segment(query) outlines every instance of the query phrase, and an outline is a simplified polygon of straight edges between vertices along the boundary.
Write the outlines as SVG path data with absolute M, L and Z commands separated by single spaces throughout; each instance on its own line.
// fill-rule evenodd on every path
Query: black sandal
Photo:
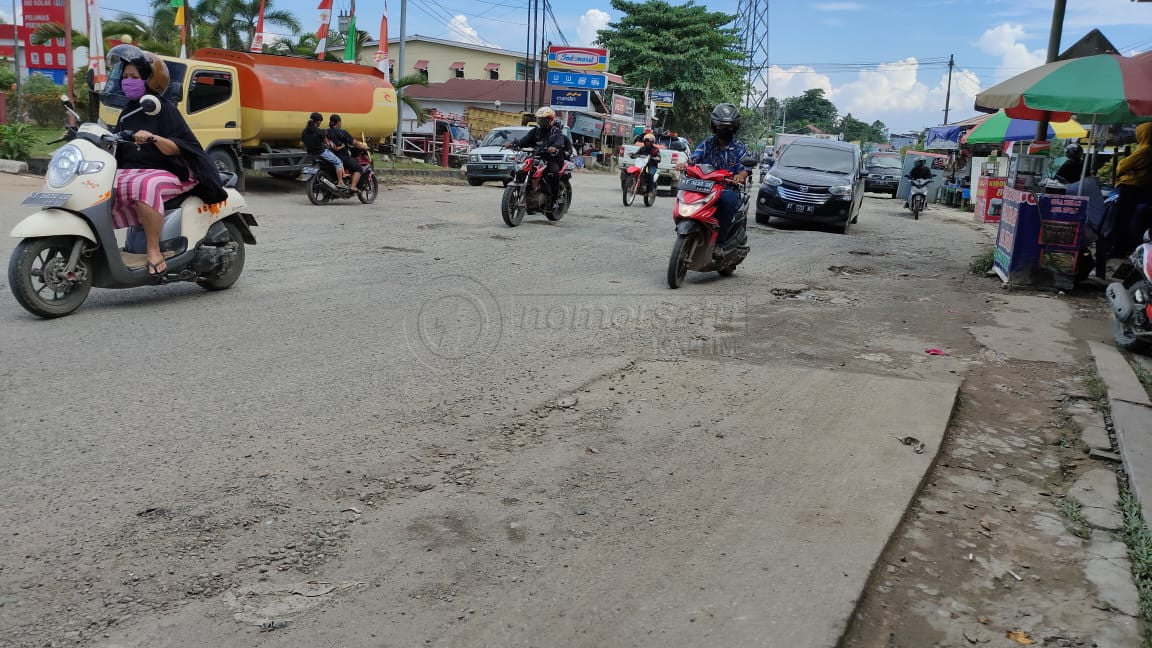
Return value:
M 150 261 L 146 261 L 146 267 L 150 276 L 154 277 L 160 280 L 164 280 L 167 270 L 166 260 L 164 260 L 155 263 Z M 163 269 L 159 268 L 161 264 L 165 265 Z

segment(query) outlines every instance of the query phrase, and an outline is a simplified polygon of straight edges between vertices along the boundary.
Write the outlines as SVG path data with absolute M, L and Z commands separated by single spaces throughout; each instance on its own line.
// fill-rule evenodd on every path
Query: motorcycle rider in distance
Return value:
M 930 169 L 926 165 L 924 159 L 917 159 L 913 167 L 909 173 L 909 178 L 913 180 L 924 179 L 931 179 L 933 175 Z M 905 209 L 909 207 L 907 199 L 904 204 Z
M 340 158 L 326 147 L 325 142 L 327 135 L 326 130 L 319 128 L 323 121 L 323 115 L 314 111 L 310 116 L 309 121 L 301 135 L 301 141 L 305 148 L 307 154 L 321 158 L 335 167 L 338 188 L 342 189 L 346 188 L 344 184 L 344 168 Z
M 545 177 L 553 212 L 558 208 L 557 201 L 559 194 L 559 172 L 564 164 L 568 143 L 562 128 L 555 120 L 555 111 L 550 107 L 546 106 L 538 109 L 535 114 L 537 126 L 520 139 L 504 144 L 502 148 L 525 148 L 531 146 L 535 147 L 540 158 L 547 163 Z
M 708 165 L 716 169 L 725 169 L 734 174 L 730 181 L 731 185 L 725 188 L 718 200 L 716 214 L 721 228 L 715 246 L 723 246 L 729 236 L 732 222 L 741 200 L 737 187 L 742 186 L 749 174 L 742 161 L 747 155 L 747 150 L 743 142 L 734 138 L 742 123 L 739 111 L 735 105 L 728 103 L 722 103 L 715 106 L 710 115 L 710 124 L 713 135 L 703 140 L 689 158 L 688 162 L 678 162 L 677 169 L 682 172 L 689 164 L 698 165 Z
M 358 162 L 352 157 L 352 148 L 367 149 L 367 145 L 354 137 L 342 128 L 342 117 L 337 114 L 332 114 L 329 119 L 329 128 L 327 134 L 328 141 L 332 144 L 336 155 L 341 161 L 344 167 L 352 176 L 348 187 L 355 191 L 358 185 L 363 170 Z M 343 180 L 343 175 L 339 176 L 341 183 Z
M 642 176 L 647 184 L 642 185 L 645 193 L 650 189 L 655 181 L 655 175 L 661 160 L 661 151 L 655 144 L 655 136 L 651 133 L 647 133 L 643 135 L 643 143 L 641 147 L 629 156 L 633 159 L 644 156 L 648 156 L 648 160 Z

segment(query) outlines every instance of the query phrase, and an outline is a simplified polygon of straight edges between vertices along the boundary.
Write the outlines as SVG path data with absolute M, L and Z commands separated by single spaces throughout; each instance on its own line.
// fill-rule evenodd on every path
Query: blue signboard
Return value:
M 997 235 L 993 268 L 1004 282 L 1026 285 L 1054 284 L 1058 287 L 1069 288 L 1073 285 L 1078 263 L 1082 263 L 1078 253 L 1081 248 L 1088 199 L 1082 196 L 1035 194 L 1005 188 L 1003 209 Z
M 48 68 L 31 68 L 27 71 L 33 75 L 39 75 L 46 76 L 52 79 L 55 84 L 60 85 L 66 84 L 67 80 L 67 73 L 66 69 Z
M 551 106 L 558 109 L 586 109 L 590 107 L 589 90 L 583 90 L 553 89 L 551 92 Z
M 670 107 L 674 104 L 675 91 L 652 90 L 649 95 L 652 102 L 659 107 Z
M 607 84 L 605 75 L 601 74 L 591 74 L 575 72 L 559 71 L 549 71 L 547 74 L 547 84 L 553 86 L 599 90 L 605 89 Z

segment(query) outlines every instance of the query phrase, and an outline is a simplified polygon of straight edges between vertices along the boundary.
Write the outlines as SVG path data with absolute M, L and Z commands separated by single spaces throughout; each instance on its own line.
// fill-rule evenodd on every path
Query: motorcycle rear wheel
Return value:
M 571 186 L 569 180 L 561 180 L 559 187 L 559 200 L 558 198 L 559 209 L 551 213 L 545 212 L 546 217 L 551 221 L 557 221 L 561 220 L 568 210 L 571 204 Z
M 695 251 L 698 241 L 698 237 L 694 235 L 678 235 L 671 254 L 667 271 L 667 283 L 671 289 L 676 289 L 681 286 L 686 276 L 689 262 Z
M 522 203 L 521 195 L 523 187 L 516 185 L 509 185 L 504 190 L 501 203 L 501 216 L 508 227 L 515 227 L 522 223 L 524 217 L 526 212 L 526 208 Z
M 371 174 L 361 181 L 362 187 L 357 193 L 358 199 L 365 204 L 372 204 L 377 198 L 379 190 L 378 181 L 375 175 Z
M 306 190 L 310 201 L 315 205 L 324 205 L 331 201 L 332 197 L 319 179 L 322 175 L 318 172 L 310 177 L 306 184 Z
M 23 239 L 13 251 L 8 268 L 8 279 L 11 290 L 18 303 L 32 314 L 47 319 L 62 317 L 70 314 L 80 307 L 89 293 L 93 282 L 90 268 L 82 257 L 76 266 L 82 279 L 66 285 L 52 278 L 57 275 L 52 269 L 58 270 L 66 263 L 74 244 L 74 239 L 69 237 Z M 50 278 L 45 280 L 45 268 L 49 269 Z M 52 292 L 47 297 L 44 293 L 49 288 Z

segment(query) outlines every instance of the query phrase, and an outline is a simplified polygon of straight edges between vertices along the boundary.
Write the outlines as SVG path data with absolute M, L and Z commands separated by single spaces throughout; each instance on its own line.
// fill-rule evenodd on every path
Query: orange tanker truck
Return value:
M 314 110 L 327 117 L 334 112 L 343 116 L 343 128 L 358 138 L 380 141 L 394 133 L 397 121 L 396 91 L 381 72 L 372 67 L 296 57 L 261 54 L 209 48 L 197 50 L 189 59 L 163 57 L 171 78 L 165 97 L 176 104 L 209 155 L 223 171 L 248 169 L 263 171 L 275 177 L 294 178 L 311 162 L 300 144 L 300 134 Z M 113 70 L 101 98 L 100 117 L 106 123 L 113 124 L 126 101 Z

